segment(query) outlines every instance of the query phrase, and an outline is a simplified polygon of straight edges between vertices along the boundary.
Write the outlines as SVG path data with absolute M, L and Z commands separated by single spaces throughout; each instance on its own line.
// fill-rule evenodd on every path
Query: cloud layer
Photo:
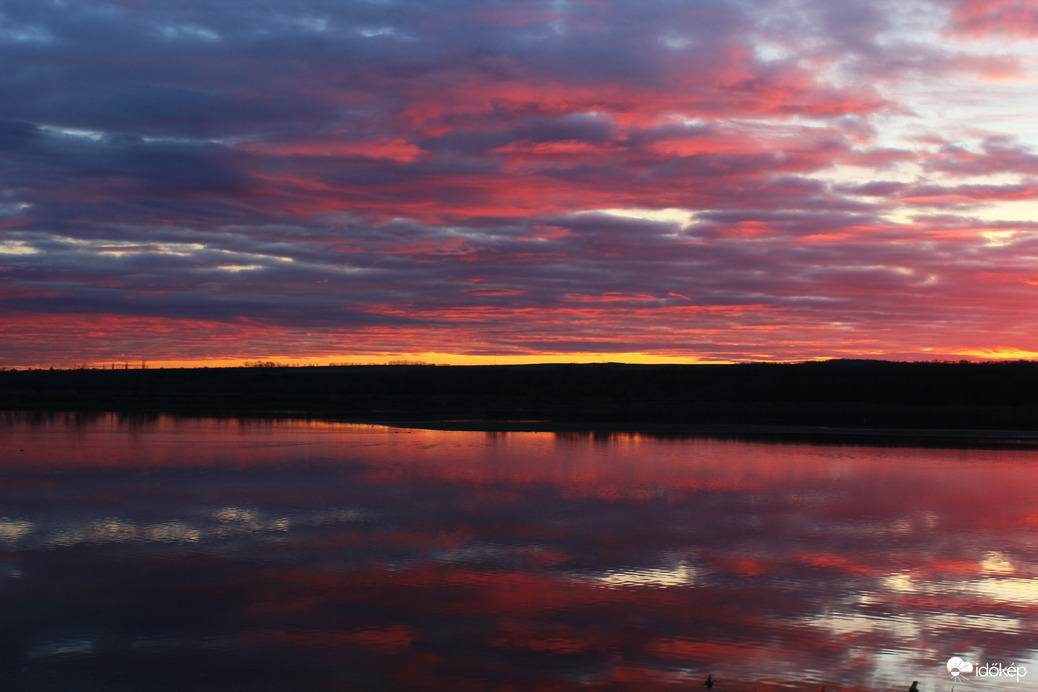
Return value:
M 1038 16 L 1027 3 L 993 0 L 942 3 L 719 0 L 691 4 L 664 2 L 304 2 L 220 5 L 191 2 L 0 2 L 0 128 L 0 364 L 19 366 L 149 359 L 163 361 L 452 354 L 474 358 L 637 354 L 705 360 L 786 359 L 856 355 L 898 358 L 1011 357 L 1038 352 L 1034 320 L 1038 139 L 1032 120 Z

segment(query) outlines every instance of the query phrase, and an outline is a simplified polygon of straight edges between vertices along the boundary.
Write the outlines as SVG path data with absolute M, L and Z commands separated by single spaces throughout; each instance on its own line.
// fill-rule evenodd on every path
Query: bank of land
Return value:
M 843 430 L 946 431 L 1015 431 L 1019 436 L 1038 435 L 1038 362 L 966 363 L 906 363 L 874 361 L 838 360 L 792 364 L 674 365 L 597 364 L 498 366 L 357 366 L 107 370 L 103 369 L 0 371 L 0 410 L 109 411 L 244 415 L 302 415 L 444 427 L 577 430 L 618 429 L 673 431 L 722 430 L 730 426 L 776 431 L 805 426 Z

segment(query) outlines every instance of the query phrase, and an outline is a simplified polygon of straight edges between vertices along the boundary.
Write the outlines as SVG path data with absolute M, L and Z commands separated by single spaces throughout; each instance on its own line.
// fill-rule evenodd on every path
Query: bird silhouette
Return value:
M 920 692 L 918 686 L 918 681 L 913 681 L 908 691 L 909 692 Z
M 708 677 L 704 683 L 704 687 L 708 688 L 708 689 L 712 688 L 715 682 L 713 678 L 712 679 L 712 674 L 708 674 Z

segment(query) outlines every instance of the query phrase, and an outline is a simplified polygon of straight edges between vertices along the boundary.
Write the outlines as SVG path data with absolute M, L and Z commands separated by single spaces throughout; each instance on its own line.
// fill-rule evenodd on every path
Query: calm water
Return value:
M 923 691 L 952 689 L 946 661 L 955 654 L 974 664 L 1024 665 L 1025 677 L 977 678 L 977 668 L 958 689 L 1038 690 L 1038 451 L 950 450 L 758 443 L 700 438 L 424 431 L 312 422 L 6 416 L 0 424 L 0 690 L 230 690 L 698 690 L 711 673 L 721 692 L 788 689 L 906 690 L 914 679 Z

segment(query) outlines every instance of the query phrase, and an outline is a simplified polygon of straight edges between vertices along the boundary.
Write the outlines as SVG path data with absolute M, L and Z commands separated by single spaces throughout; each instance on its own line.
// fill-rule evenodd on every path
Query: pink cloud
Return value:
M 952 7 L 952 31 L 971 38 L 983 38 L 989 36 L 1006 36 L 1028 38 L 1038 35 L 1038 9 L 1029 0 L 961 0 Z
M 342 141 L 333 136 L 318 138 L 310 138 L 288 143 L 247 143 L 237 146 L 240 150 L 253 154 L 264 156 L 288 156 L 337 158 L 361 157 L 375 159 L 383 159 L 403 163 L 415 162 L 427 154 L 419 147 L 401 138 L 392 139 L 384 138 L 362 141 Z

